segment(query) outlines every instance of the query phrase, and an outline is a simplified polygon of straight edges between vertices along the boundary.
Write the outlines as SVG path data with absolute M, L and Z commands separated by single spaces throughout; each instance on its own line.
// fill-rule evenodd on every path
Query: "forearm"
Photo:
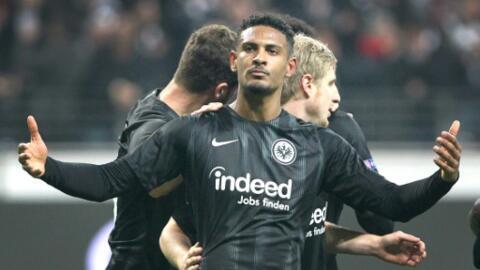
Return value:
M 370 171 L 363 169 L 360 173 L 354 174 L 348 178 L 338 180 L 341 181 L 340 188 L 334 190 L 345 202 L 354 208 L 363 211 L 368 210 L 392 220 L 406 222 L 429 209 L 451 189 L 454 183 L 448 183 L 441 179 L 438 172 L 427 178 L 399 186 L 386 180 L 381 176 Z
M 170 263 L 171 264 L 178 269 L 182 269 L 183 264 L 185 259 L 192 244 L 190 239 L 180 228 L 173 218 L 171 218 L 163 230 L 161 234 L 159 242 L 161 251 Z
M 390 196 L 386 193 L 384 198 L 391 199 L 394 199 L 389 202 L 391 208 L 394 208 L 396 211 L 394 219 L 405 222 L 409 221 L 412 218 L 424 212 L 430 208 L 452 189 L 453 183 L 449 183 L 441 179 L 439 170 L 435 174 L 425 179 L 409 183 L 402 186 L 398 189 L 398 193 L 394 193 L 398 196 Z M 384 215 L 384 212 L 379 214 Z
M 135 175 L 126 162 L 119 160 L 102 165 L 98 165 L 79 163 L 70 163 L 58 161 L 48 157 L 45 167 L 45 173 L 41 178 L 46 183 L 69 195 L 80 198 L 93 201 L 103 201 L 115 197 L 130 186 L 135 180 Z
M 378 245 L 380 237 L 372 234 L 367 234 L 358 232 L 333 224 L 326 222 L 326 251 L 329 253 L 340 253 L 362 255 L 375 255 L 375 250 Z

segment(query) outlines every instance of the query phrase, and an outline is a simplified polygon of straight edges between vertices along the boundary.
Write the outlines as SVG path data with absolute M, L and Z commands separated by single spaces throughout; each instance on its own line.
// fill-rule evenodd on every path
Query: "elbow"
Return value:
M 401 223 L 406 223 L 410 221 L 413 217 L 414 216 L 403 216 L 399 217 L 396 221 L 403 222 Z
M 114 198 L 114 196 L 112 194 L 103 192 L 105 193 L 89 194 L 88 198 L 83 198 L 94 202 L 100 203 L 104 202 L 110 199 Z
M 92 198 L 92 201 L 99 203 L 105 202 L 106 201 L 110 199 L 109 197 L 94 197 L 96 198 Z
M 166 242 L 168 241 L 164 238 L 166 238 L 166 235 L 165 230 L 162 230 L 162 231 L 159 238 L 158 242 L 160 249 L 163 254 L 165 254 Z
M 398 208 L 393 211 L 392 210 L 393 216 L 391 217 L 393 221 L 398 221 L 404 223 L 408 222 L 416 216 L 417 215 L 413 212 L 407 209 L 400 207 L 396 207 Z

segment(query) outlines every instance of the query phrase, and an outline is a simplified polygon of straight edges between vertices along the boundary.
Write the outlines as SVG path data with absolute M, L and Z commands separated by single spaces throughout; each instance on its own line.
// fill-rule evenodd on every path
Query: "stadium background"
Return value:
M 276 0 L 251 1 L 229 0 L 139 0 L 0 0 L 0 240 L 0 269 L 87 269 L 87 250 L 94 235 L 112 218 L 112 202 L 97 205 L 69 198 L 28 177 L 16 163 L 15 144 L 28 139 L 24 120 L 29 113 L 35 115 L 53 156 L 70 160 L 104 162 L 115 158 L 115 141 L 126 113 L 135 100 L 153 88 L 164 86 L 172 75 L 185 40 L 193 29 L 207 23 L 223 23 L 236 28 L 242 19 L 255 11 L 277 11 L 300 17 L 315 26 L 319 38 L 329 44 L 339 59 L 338 82 L 343 99 L 342 108 L 353 113 L 365 132 L 380 171 L 393 180 L 410 179 L 427 175 L 435 169 L 431 147 L 437 133 L 457 118 L 462 121 L 461 139 L 465 151 L 462 160 L 462 180 L 449 195 L 430 211 L 406 224 L 399 224 L 395 227 L 419 236 L 426 242 L 429 256 L 417 269 L 473 269 L 471 251 L 474 239 L 468 228 L 466 217 L 469 208 L 480 193 L 479 173 L 480 155 L 480 0 L 304 0 L 298 1 Z M 401 269 L 370 258 L 341 255 L 339 261 L 343 269 Z M 351 211 L 342 217 L 342 224 L 358 228 Z

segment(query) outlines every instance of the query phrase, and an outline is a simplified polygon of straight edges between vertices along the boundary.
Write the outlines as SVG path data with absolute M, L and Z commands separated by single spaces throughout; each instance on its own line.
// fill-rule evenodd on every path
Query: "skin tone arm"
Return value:
M 402 265 L 414 266 L 421 262 L 426 256 L 425 245 L 423 241 L 416 237 L 399 231 L 382 236 L 357 232 L 326 222 L 326 250 L 330 253 L 339 253 L 374 256 L 387 262 Z M 160 246 L 163 253 L 172 265 L 181 270 L 193 270 L 198 269 L 202 259 L 201 255 L 203 251 L 198 242 L 192 246 L 189 238 L 180 228 L 172 217 L 162 232 L 160 239 Z
M 402 265 L 414 266 L 421 262 L 426 256 L 425 243 L 415 236 L 404 233 L 400 231 L 395 232 L 382 236 L 357 232 L 326 222 L 326 249 L 328 253 L 338 253 L 373 256 L 390 263 Z
M 198 269 L 202 259 L 201 255 L 203 251 L 202 247 L 200 247 L 198 242 L 192 246 L 192 243 L 189 237 L 185 234 L 177 223 L 172 217 L 162 231 L 159 241 L 160 247 L 164 255 L 173 266 L 180 270 L 194 270 Z

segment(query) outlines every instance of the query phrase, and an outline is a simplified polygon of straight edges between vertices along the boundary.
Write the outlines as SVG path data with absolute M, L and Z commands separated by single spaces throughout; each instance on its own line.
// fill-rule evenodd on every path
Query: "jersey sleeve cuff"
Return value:
M 431 189 L 432 187 L 433 192 L 442 194 L 443 195 L 449 192 L 450 190 L 457 181 L 453 182 L 448 182 L 442 179 L 441 176 L 440 170 L 437 170 L 431 177 L 433 178 L 432 185 Z
M 45 173 L 39 178 L 50 185 L 53 181 L 54 183 L 55 175 L 59 174 L 58 173 L 58 168 L 56 162 L 57 161 L 49 156 L 48 156 L 46 160 L 45 167 Z

